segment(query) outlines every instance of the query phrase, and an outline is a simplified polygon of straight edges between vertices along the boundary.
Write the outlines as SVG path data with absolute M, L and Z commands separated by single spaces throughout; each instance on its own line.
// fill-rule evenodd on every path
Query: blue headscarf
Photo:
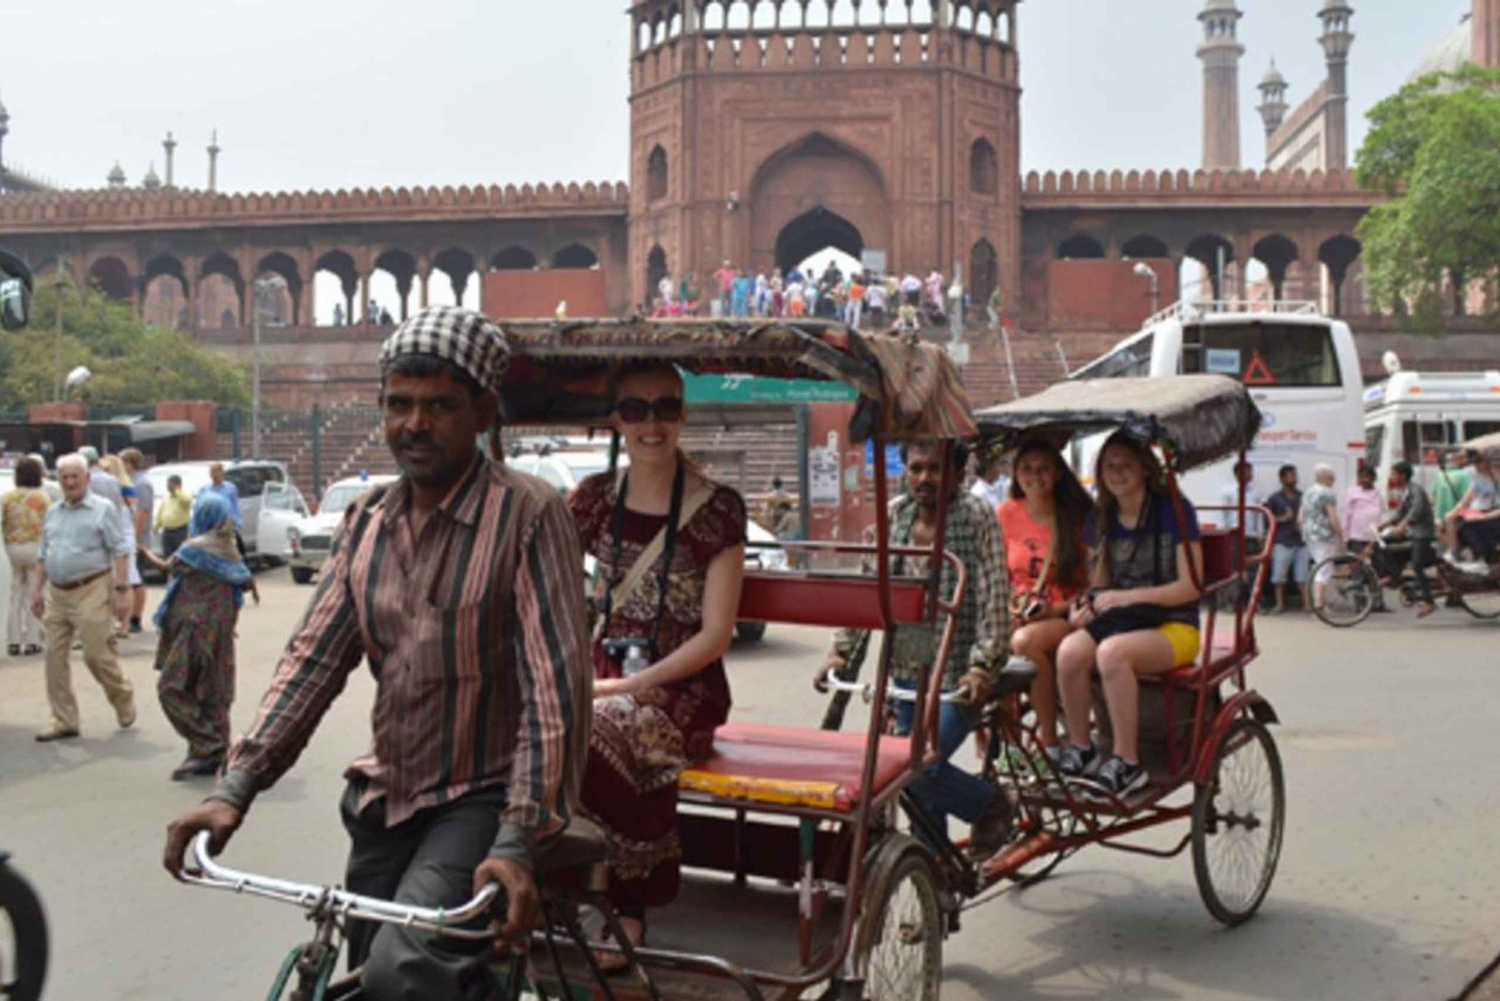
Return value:
M 234 602 L 237 610 L 243 603 L 242 589 L 251 583 L 251 574 L 239 554 L 234 532 L 233 512 L 229 502 L 219 494 L 202 491 L 194 504 L 190 521 L 190 538 L 174 553 L 173 560 L 233 587 Z M 168 610 L 176 596 L 182 579 L 180 574 L 172 574 L 162 602 L 153 618 L 156 625 L 162 627 Z

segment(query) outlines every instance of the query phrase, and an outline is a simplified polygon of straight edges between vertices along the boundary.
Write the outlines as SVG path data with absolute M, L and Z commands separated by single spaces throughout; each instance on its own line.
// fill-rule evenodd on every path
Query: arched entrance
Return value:
M 861 233 L 849 220 L 823 207 L 819 206 L 788 222 L 777 236 L 775 248 L 775 264 L 786 274 L 813 255 L 831 246 L 857 259 L 861 258 L 865 245 Z
M 831 247 L 857 258 L 867 249 L 889 250 L 891 246 L 891 209 L 885 181 L 874 160 L 857 149 L 820 133 L 812 133 L 782 148 L 759 165 L 750 187 L 750 264 L 758 268 L 774 265 L 787 272 L 810 256 Z

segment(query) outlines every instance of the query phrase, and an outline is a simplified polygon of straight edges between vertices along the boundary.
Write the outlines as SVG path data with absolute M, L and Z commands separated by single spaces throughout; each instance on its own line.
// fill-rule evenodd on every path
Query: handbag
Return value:
M 1112 636 L 1132 632 L 1158 629 L 1168 621 L 1168 608 L 1153 604 L 1136 604 L 1109 609 L 1098 615 L 1083 628 L 1098 644 Z M 1151 522 L 1150 540 L 1153 560 L 1152 583 L 1157 586 L 1162 583 L 1161 563 L 1160 526 L 1155 514 L 1154 501 L 1146 513 Z M 1100 546 L 1100 560 L 1105 561 L 1108 543 Z M 1093 591 L 1085 599 L 1092 605 Z

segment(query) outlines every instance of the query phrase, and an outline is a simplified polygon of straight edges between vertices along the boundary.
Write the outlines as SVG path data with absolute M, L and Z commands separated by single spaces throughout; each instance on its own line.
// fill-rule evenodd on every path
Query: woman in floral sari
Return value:
M 164 712 L 176 731 L 189 742 L 189 755 L 171 774 L 175 781 L 217 773 L 228 747 L 235 672 L 234 630 L 244 591 L 252 585 L 251 576 L 237 549 L 230 506 L 221 496 L 206 493 L 195 503 L 190 524 L 190 537 L 167 562 L 142 549 L 147 558 L 170 576 L 166 594 L 154 617 L 160 635 L 155 668 L 159 671 L 158 695 Z
M 685 766 L 708 757 L 715 729 L 727 719 L 731 697 L 721 658 L 731 645 L 742 582 L 746 523 L 745 503 L 733 489 L 708 481 L 677 448 L 685 417 L 682 381 L 674 369 L 663 366 L 629 370 L 616 385 L 615 421 L 631 463 L 625 476 L 603 473 L 582 481 L 569 500 L 585 552 L 598 560 L 602 613 L 595 639 L 595 686 L 590 751 L 581 794 L 582 808 L 603 825 L 611 846 L 611 899 L 633 944 L 644 941 L 647 908 L 665 906 L 678 894 L 681 849 L 676 818 L 678 775 Z M 605 969 L 621 969 L 623 958 L 611 954 L 599 958 Z M 668 532 L 674 510 L 679 530 Z

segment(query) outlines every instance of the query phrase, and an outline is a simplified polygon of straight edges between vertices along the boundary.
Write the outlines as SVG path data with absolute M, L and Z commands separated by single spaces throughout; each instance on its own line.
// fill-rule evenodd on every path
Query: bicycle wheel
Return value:
M 1244 718 L 1236 720 L 1216 749 L 1210 781 L 1198 787 L 1193 808 L 1191 838 L 1195 877 L 1204 903 L 1214 917 L 1230 927 L 1251 918 L 1262 902 L 1274 877 L 1281 849 L 1285 814 L 1285 790 L 1281 760 L 1270 732 L 1259 722 Z
M 48 933 L 43 909 L 37 894 L 26 880 L 8 865 L 0 862 L 0 995 L 9 1001 L 36 1001 L 40 998 L 48 964 Z
M 859 948 L 866 959 L 866 979 L 859 997 L 864 1001 L 938 1001 L 942 969 L 943 923 L 937 879 L 931 866 L 921 852 L 910 851 L 898 861 L 870 913 L 872 917 L 860 935 Z M 840 998 L 851 997 L 854 984 L 844 984 Z
M 1475 590 L 1458 594 L 1459 600 L 1470 615 L 1481 620 L 1493 620 L 1500 619 L 1500 582 L 1496 582 L 1490 590 Z
M 1323 604 L 1315 609 L 1315 614 L 1328 625 L 1341 628 L 1351 627 L 1365 620 L 1374 608 L 1381 590 L 1379 579 L 1370 565 L 1349 554 L 1339 554 L 1320 562 L 1313 570 L 1311 579 L 1316 582 L 1321 575 L 1326 577 Z

